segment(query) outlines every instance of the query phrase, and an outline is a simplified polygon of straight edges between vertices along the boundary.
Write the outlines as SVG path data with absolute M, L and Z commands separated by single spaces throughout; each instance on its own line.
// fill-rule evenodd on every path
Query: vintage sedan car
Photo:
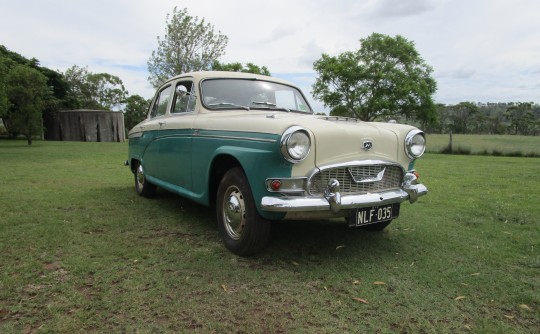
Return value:
M 158 90 L 151 104 L 147 118 L 129 132 L 129 150 L 127 163 L 134 174 L 136 193 L 146 197 L 152 197 L 158 187 L 177 194 L 204 205 L 215 207 L 219 231 L 226 247 L 237 255 L 248 255 L 262 250 L 268 242 L 271 220 L 321 219 L 343 217 L 351 227 L 360 227 L 370 230 L 382 230 L 399 215 L 400 203 L 406 201 L 413 202 L 427 193 L 427 188 L 418 182 L 418 176 L 414 169 L 415 160 L 423 154 L 425 149 L 425 137 L 423 132 L 412 126 L 389 123 L 364 122 L 350 118 L 315 115 L 302 92 L 290 83 L 273 77 L 233 72 L 196 72 L 179 75 L 165 82 Z

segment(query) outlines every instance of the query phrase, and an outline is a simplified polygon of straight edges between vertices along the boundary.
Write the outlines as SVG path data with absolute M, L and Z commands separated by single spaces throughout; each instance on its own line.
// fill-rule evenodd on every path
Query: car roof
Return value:
M 288 81 L 284 80 L 274 77 L 256 74 L 240 72 L 220 71 L 200 71 L 196 72 L 190 72 L 175 76 L 167 80 L 164 84 L 178 79 L 183 78 L 190 77 L 198 81 L 206 79 L 217 78 L 246 79 L 269 81 L 280 83 L 295 87 L 295 85 Z

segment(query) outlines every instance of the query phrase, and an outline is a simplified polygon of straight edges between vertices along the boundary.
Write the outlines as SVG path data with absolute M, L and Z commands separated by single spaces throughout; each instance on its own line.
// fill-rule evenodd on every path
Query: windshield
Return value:
M 290 112 L 312 113 L 308 104 L 299 90 L 293 87 L 273 82 L 249 79 L 207 79 L 202 82 L 201 86 L 203 103 L 207 108 L 212 110 L 231 109 L 245 109 L 280 110 Z

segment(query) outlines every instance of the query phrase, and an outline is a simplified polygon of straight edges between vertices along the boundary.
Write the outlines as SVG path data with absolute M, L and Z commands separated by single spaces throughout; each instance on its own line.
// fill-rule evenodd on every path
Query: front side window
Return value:
M 212 110 L 231 109 L 244 109 L 249 110 L 253 109 L 293 111 L 293 112 L 312 113 L 311 109 L 300 91 L 294 87 L 283 84 L 267 81 L 247 79 L 207 79 L 201 83 L 202 95 L 202 100 L 205 107 Z
M 157 117 L 160 116 L 165 115 L 172 91 L 172 86 L 169 85 L 161 90 L 158 96 L 154 102 L 151 113 L 151 118 Z
M 177 83 L 175 90 L 175 100 L 173 109 L 173 113 L 180 113 L 191 112 L 195 110 L 195 97 L 194 86 L 191 81 L 184 81 Z

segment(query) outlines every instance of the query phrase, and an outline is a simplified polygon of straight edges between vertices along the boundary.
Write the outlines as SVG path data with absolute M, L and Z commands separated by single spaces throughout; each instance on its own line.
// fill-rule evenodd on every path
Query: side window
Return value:
M 194 86 L 191 81 L 184 81 L 177 83 L 175 90 L 175 100 L 173 109 L 173 113 L 178 113 L 191 112 L 195 110 L 195 99 Z
M 152 108 L 151 115 L 152 118 L 163 115 L 166 113 L 168 104 L 171 96 L 172 90 L 172 86 L 167 86 L 167 87 L 161 90 Z

